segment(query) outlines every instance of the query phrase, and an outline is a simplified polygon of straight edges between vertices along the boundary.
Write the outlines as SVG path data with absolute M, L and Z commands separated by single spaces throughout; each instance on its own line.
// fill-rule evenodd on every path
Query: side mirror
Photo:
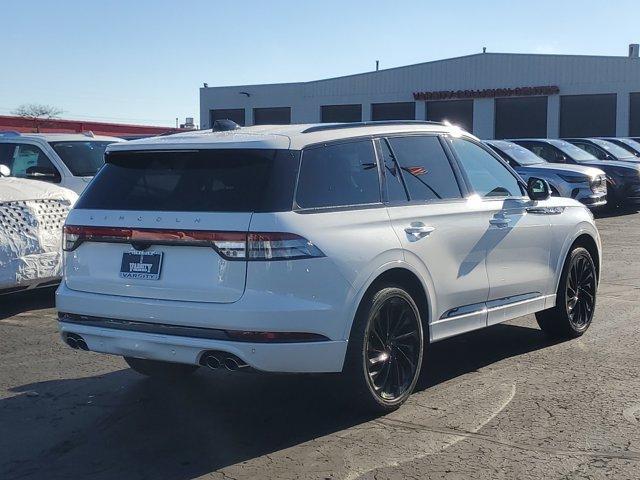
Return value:
M 30 179 L 52 182 L 56 183 L 61 181 L 61 177 L 59 173 L 54 168 L 46 167 L 34 166 L 26 169 L 26 177 Z
M 9 177 L 11 174 L 10 168 L 7 166 L 3 164 L 0 164 L 0 176 L 5 177 Z
M 530 177 L 527 184 L 527 192 L 530 199 L 536 201 L 549 199 L 550 195 L 550 188 L 548 183 L 546 180 L 534 177 Z

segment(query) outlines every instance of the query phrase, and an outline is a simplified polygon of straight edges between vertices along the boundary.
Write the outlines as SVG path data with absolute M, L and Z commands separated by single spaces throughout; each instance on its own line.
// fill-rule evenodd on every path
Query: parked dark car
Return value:
M 611 160 L 599 160 L 588 152 L 564 140 L 552 139 L 519 139 L 511 141 L 530 150 L 537 155 L 552 163 L 572 164 L 596 167 L 604 171 L 607 175 L 607 202 L 609 206 L 617 206 L 623 204 L 629 204 L 636 205 L 640 204 L 640 165 L 631 162 Z
M 631 153 L 636 157 L 640 157 L 640 141 L 637 141 L 630 138 L 621 138 L 607 137 L 602 139 L 615 144 L 623 148 Z
M 598 207 L 607 203 L 607 185 L 606 174 L 601 170 L 590 166 L 561 164 L 552 164 L 525 148 L 512 142 L 501 140 L 491 140 L 484 142 L 495 151 L 526 181 L 532 176 L 546 180 L 549 184 L 553 195 L 573 198 L 590 207 Z
M 596 138 L 568 138 L 563 140 L 565 140 L 581 148 L 591 154 L 599 160 L 610 161 L 612 160 L 617 161 L 632 162 L 636 163 L 640 162 L 640 159 L 627 150 L 618 145 L 607 140 Z

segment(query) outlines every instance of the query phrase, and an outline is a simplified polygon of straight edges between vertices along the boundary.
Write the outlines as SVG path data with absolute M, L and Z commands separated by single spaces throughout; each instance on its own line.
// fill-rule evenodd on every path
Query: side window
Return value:
M 38 147 L 34 145 L 24 144 L 1 144 L 0 149 L 0 162 L 8 166 L 11 171 L 11 176 L 26 178 L 33 174 L 33 169 L 39 169 L 41 173 L 48 171 L 53 174 L 58 175 L 57 170 L 43 151 Z M 44 176 L 41 180 L 48 180 Z
M 387 196 L 387 201 L 392 202 L 402 201 L 406 202 L 408 199 L 402 179 L 399 167 L 391 152 L 387 143 L 384 139 L 381 139 L 380 144 L 383 162 Z
M 16 148 L 16 144 L 10 143 L 0 143 L 0 164 L 7 166 L 11 169 Z
M 553 146 L 549 145 L 544 145 L 543 150 L 550 159 L 549 161 L 555 163 L 566 163 L 567 160 L 565 155 L 557 148 Z
M 298 205 L 303 208 L 312 208 L 357 205 L 376 203 L 381 201 L 378 171 L 372 141 L 366 140 L 307 149 L 303 151 L 302 162 L 299 177 L 296 200 Z
M 524 146 L 538 156 L 550 162 L 555 163 L 565 163 L 565 160 L 560 152 L 552 146 L 544 144 L 526 144 Z
M 396 137 L 388 139 L 392 152 L 401 168 L 403 178 L 407 187 L 411 200 L 427 200 L 461 198 L 461 193 L 452 168 L 437 136 L 408 136 L 406 137 Z
M 607 160 L 607 154 L 597 147 L 588 143 L 576 142 L 575 145 L 580 148 L 584 150 L 595 157 L 600 160 Z
M 463 167 L 474 191 L 482 197 L 497 197 L 522 196 L 523 192 L 518 180 L 514 176 L 503 164 L 490 154 L 480 147 L 464 139 L 454 138 L 452 144 Z

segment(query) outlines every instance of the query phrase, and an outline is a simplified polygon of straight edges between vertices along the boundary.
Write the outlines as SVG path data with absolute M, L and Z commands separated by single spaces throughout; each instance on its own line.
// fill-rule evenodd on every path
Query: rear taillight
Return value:
M 75 249 L 78 244 L 79 236 L 78 234 L 72 232 L 66 225 L 63 229 L 63 251 L 71 251 Z
M 137 248 L 146 248 L 152 245 L 176 245 L 210 247 L 215 249 L 219 255 L 227 260 L 250 260 L 254 261 L 279 260 L 286 260 L 306 258 L 323 257 L 323 252 L 305 238 L 291 233 L 267 232 L 250 232 L 193 231 L 152 229 L 138 229 L 109 227 L 65 226 L 63 232 L 63 250 L 68 251 L 73 251 L 85 242 L 128 243 Z
M 281 260 L 307 258 L 322 257 L 324 256 L 323 252 L 308 240 L 300 236 L 289 233 L 277 233 L 273 232 L 259 233 L 248 233 L 247 245 L 248 243 L 248 260 Z

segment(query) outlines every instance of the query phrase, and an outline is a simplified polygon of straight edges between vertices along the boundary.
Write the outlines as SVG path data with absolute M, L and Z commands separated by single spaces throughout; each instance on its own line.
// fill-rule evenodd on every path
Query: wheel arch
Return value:
M 572 251 L 575 247 L 582 247 L 586 249 L 590 254 L 594 263 L 596 270 L 596 276 L 599 283 L 600 276 L 600 252 L 596 242 L 593 237 L 588 234 L 584 233 L 575 239 L 570 248 L 568 253 Z
M 559 257 L 559 261 L 556 270 L 555 288 L 554 293 L 558 290 L 560 280 L 564 266 L 568 257 L 575 247 L 584 247 L 590 254 L 594 262 L 598 283 L 600 278 L 602 261 L 601 254 L 600 240 L 596 229 L 592 226 L 591 228 L 581 228 L 571 237 L 566 240 L 563 250 L 563 254 Z
M 355 318 L 359 313 L 365 299 L 379 288 L 380 284 L 389 283 L 396 284 L 405 288 L 415 301 L 419 309 L 423 326 L 425 341 L 430 339 L 430 331 L 429 326 L 431 315 L 431 309 L 433 305 L 428 288 L 421 279 L 419 272 L 416 272 L 410 265 L 403 262 L 395 262 L 380 270 L 370 277 L 370 280 L 362 290 L 358 300 L 356 308 L 350 322 L 345 331 L 345 338 L 350 338 L 351 330 L 353 326 Z

